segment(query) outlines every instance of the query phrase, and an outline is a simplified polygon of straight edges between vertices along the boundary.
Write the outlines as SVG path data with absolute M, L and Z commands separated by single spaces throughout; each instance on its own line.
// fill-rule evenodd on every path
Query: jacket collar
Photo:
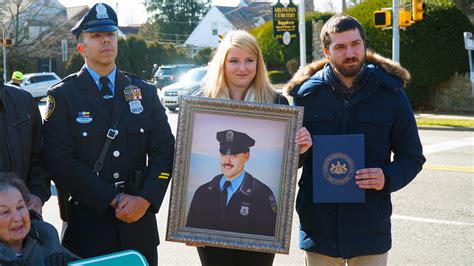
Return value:
M 394 92 L 410 81 L 410 73 L 398 63 L 368 50 L 366 60 L 366 71 L 375 75 L 378 82 Z M 299 70 L 283 89 L 290 95 L 293 96 L 301 97 L 313 91 L 321 85 L 327 83 L 327 78 L 324 76 L 329 66 L 329 59 L 323 59 L 312 63 Z M 310 82 L 310 86 L 300 86 L 306 81 Z
M 245 195 L 249 196 L 254 190 L 254 177 L 248 173 L 246 172 L 243 180 L 241 186 L 240 185 L 239 191 Z M 210 191 L 215 190 L 220 191 L 219 185 L 220 179 L 221 179 L 223 175 L 221 174 L 214 177 L 208 184 L 208 188 L 207 186 L 208 191 Z

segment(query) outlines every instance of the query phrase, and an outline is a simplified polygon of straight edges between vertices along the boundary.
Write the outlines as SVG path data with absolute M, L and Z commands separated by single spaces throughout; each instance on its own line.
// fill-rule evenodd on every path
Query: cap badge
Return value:
M 226 141 L 231 142 L 233 141 L 234 136 L 234 132 L 232 130 L 228 130 L 226 133 Z
M 96 14 L 97 19 L 108 19 L 109 17 L 107 13 L 107 10 L 105 6 L 101 3 L 98 3 L 96 7 Z

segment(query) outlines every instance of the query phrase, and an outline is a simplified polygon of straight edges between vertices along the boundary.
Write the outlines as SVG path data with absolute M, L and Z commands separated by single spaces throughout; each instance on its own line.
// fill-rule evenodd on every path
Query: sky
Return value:
M 144 0 L 84 0 L 80 1 L 74 0 L 58 0 L 61 4 L 67 7 L 82 5 L 87 5 L 91 7 L 96 3 L 100 1 L 109 5 L 117 11 L 118 8 L 118 13 L 119 25 L 123 26 L 131 24 L 140 24 L 145 22 L 147 18 L 147 14 L 145 8 L 143 4 Z M 212 0 L 213 5 L 231 6 L 235 6 L 240 0 Z M 315 0 L 315 5 L 316 9 L 324 9 L 328 7 L 330 0 Z M 282 0 L 281 0 L 282 4 L 288 1 Z M 293 3 L 298 3 L 298 0 L 294 0 Z

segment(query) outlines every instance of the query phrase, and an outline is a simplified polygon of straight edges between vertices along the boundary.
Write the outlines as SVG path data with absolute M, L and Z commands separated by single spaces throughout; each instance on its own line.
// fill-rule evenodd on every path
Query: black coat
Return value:
M 275 198 L 270 188 L 246 172 L 239 190 L 234 193 L 230 199 L 222 216 L 221 211 L 221 191 L 219 187 L 219 181 L 223 175 L 221 174 L 215 177 L 209 182 L 199 187 L 196 191 L 190 206 L 187 221 L 187 227 L 193 227 L 243 233 L 273 236 L 275 234 L 276 216 L 277 208 Z
M 84 68 L 66 78 L 48 92 L 50 98 L 49 111 L 45 124 L 46 165 L 53 175 L 53 180 L 73 197 L 70 201 L 71 212 L 63 241 L 64 245 L 77 254 L 83 257 L 95 256 L 127 249 L 134 249 L 140 251 L 155 249 L 159 242 L 155 214 L 159 209 L 169 183 L 169 178 L 163 178 L 163 172 L 167 177 L 171 174 L 174 146 L 174 139 L 164 109 L 159 100 L 154 86 L 138 78 L 117 71 L 115 82 L 114 109 L 111 113 L 111 106 L 106 104 L 88 71 Z M 146 166 L 147 172 L 145 181 L 138 195 L 149 201 L 151 205 L 143 217 L 134 223 L 126 224 L 115 218 L 114 209 L 109 206 L 117 192 L 114 182 L 126 180 L 132 170 Z M 106 156 L 103 169 L 98 176 L 93 173 L 93 166 L 101 151 L 106 138 L 106 133 L 111 124 L 123 110 L 123 115 L 118 126 L 118 136 L 114 139 Z M 124 96 L 123 90 L 131 84 L 141 89 L 143 112 L 139 114 L 133 114 Z M 89 112 L 90 123 L 76 121 L 80 112 Z
M 42 119 L 36 102 L 28 92 L 15 86 L 0 83 L 0 115 L 4 115 L 4 125 L 0 125 L 0 130 L 2 130 L 7 142 L 7 149 L 1 151 L 0 156 L 10 158 L 12 168 L 4 169 L 0 169 L 0 172 L 15 172 L 27 185 L 31 193 L 37 196 L 44 202 L 48 200 L 51 195 L 50 190 L 50 181 L 49 176 L 45 171 L 43 167 L 43 158 L 42 154 L 43 148 L 43 136 Z

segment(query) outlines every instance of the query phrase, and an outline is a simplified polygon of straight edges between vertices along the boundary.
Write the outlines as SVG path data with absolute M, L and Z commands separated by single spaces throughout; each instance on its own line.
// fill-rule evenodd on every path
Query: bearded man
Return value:
M 312 136 L 325 135 L 365 134 L 365 169 L 357 169 L 355 178 L 357 186 L 365 191 L 365 203 L 313 203 L 313 152 L 310 148 L 303 156 L 303 172 L 300 180 L 296 206 L 300 221 L 300 248 L 305 251 L 306 265 L 386 265 L 388 252 L 391 247 L 391 223 L 390 218 L 392 210 L 390 195 L 410 183 L 421 170 L 425 161 L 413 112 L 403 88 L 410 78 L 409 72 L 396 63 L 366 50 L 366 36 L 365 31 L 359 22 L 351 16 L 337 15 L 329 19 L 322 28 L 321 37 L 325 59 L 311 64 L 296 74 L 286 87 L 287 92 L 294 97 L 294 104 L 305 108 L 304 126 L 309 130 Z

